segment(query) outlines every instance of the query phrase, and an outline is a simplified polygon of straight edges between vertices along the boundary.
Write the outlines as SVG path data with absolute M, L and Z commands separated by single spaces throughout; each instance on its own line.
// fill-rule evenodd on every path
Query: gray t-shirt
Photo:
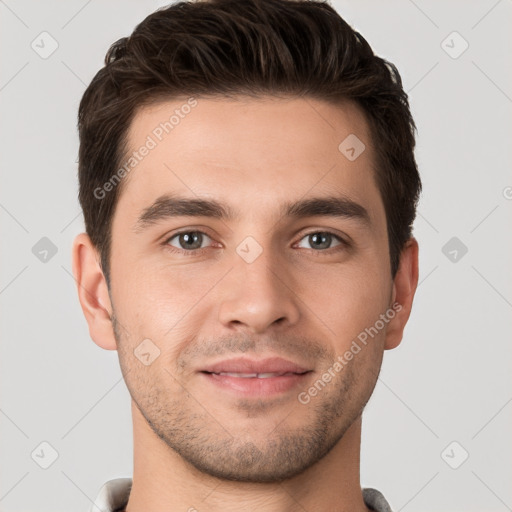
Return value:
M 132 478 L 117 478 L 106 482 L 101 488 L 95 502 L 88 512 L 98 512 L 98 510 L 105 512 L 118 512 L 124 510 L 127 504 L 131 488 L 132 482 Z M 376 512 L 393 512 L 384 496 L 378 490 L 370 488 L 363 488 L 362 491 L 364 501 L 367 507 Z

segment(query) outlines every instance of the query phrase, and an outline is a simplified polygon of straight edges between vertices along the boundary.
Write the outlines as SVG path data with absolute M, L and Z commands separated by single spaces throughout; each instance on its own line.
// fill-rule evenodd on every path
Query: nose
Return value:
M 220 294 L 219 320 L 224 326 L 232 329 L 242 327 L 253 333 L 261 333 L 272 327 L 286 328 L 296 324 L 300 319 L 299 299 L 296 292 L 291 272 L 276 261 L 267 248 L 253 263 L 247 263 L 235 253 L 234 258 L 234 268 L 222 282 L 223 289 Z

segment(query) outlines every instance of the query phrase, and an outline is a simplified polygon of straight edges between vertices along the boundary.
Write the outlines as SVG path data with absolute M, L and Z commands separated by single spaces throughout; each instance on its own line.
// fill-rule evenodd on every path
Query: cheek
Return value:
M 318 319 L 324 322 L 334 333 L 337 339 L 349 342 L 363 330 L 372 325 L 378 320 L 380 314 L 385 312 L 391 291 L 391 280 L 384 278 L 385 274 L 379 269 L 372 272 L 370 264 L 358 267 L 332 269 L 317 274 L 314 279 L 307 277 L 299 277 L 300 291 L 299 296 Z M 305 313 L 309 314 L 306 309 Z
M 209 293 L 226 272 L 223 268 L 187 269 L 183 266 L 173 266 L 161 263 L 153 264 L 138 261 L 132 264 L 119 262 L 116 267 L 116 273 L 113 277 L 113 300 L 117 317 L 134 335 L 134 340 L 149 338 L 169 350 L 172 340 L 188 338 L 191 334 L 190 320 L 196 318 L 198 310 L 204 316 L 204 307 L 209 304 L 213 307 Z

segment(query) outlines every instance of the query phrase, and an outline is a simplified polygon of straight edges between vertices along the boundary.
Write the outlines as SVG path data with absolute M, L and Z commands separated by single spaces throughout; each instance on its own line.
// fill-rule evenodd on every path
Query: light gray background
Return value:
M 420 245 L 420 281 L 413 312 L 400 348 L 386 353 L 380 379 L 364 415 L 361 473 L 362 485 L 380 488 L 396 511 L 512 511 L 512 346 L 511 342 L 512 272 L 511 212 L 512 208 L 511 141 L 512 84 L 511 55 L 512 1 L 340 1 L 332 2 L 344 18 L 365 36 L 376 52 L 399 66 L 418 127 L 417 159 L 425 186 L 414 231 Z M 76 114 L 81 94 L 101 65 L 108 46 L 164 2 L 145 0 L 0 1 L 1 73 L 0 79 L 1 159 L 0 221 L 2 246 L 0 284 L 1 330 L 0 511 L 87 511 L 101 486 L 108 479 L 132 474 L 132 433 L 129 395 L 120 374 L 116 353 L 102 350 L 90 340 L 71 273 L 71 240 L 84 228 L 77 198 L 76 162 L 78 149 Z M 58 49 L 45 60 L 30 45 L 45 30 L 58 42 Z M 48 237 L 59 251 L 42 263 L 31 249 L 43 237 Z M 469 250 L 454 263 L 445 244 L 456 236 Z M 51 461 L 51 449 L 39 443 L 46 441 L 59 455 L 47 470 L 37 464 Z M 457 58 L 453 58 L 464 46 L 464 39 L 470 47 Z M 470 457 L 455 470 L 462 460 L 466 450 Z

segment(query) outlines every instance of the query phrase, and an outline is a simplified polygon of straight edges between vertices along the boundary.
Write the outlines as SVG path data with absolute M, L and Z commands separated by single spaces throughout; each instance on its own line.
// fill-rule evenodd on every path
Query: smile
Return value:
M 224 372 L 206 372 L 209 373 L 214 373 L 215 375 L 219 375 L 240 378 L 255 378 L 264 379 L 276 377 L 280 377 L 294 375 L 298 374 L 293 372 L 281 373 L 270 372 L 264 373 L 246 373 Z

